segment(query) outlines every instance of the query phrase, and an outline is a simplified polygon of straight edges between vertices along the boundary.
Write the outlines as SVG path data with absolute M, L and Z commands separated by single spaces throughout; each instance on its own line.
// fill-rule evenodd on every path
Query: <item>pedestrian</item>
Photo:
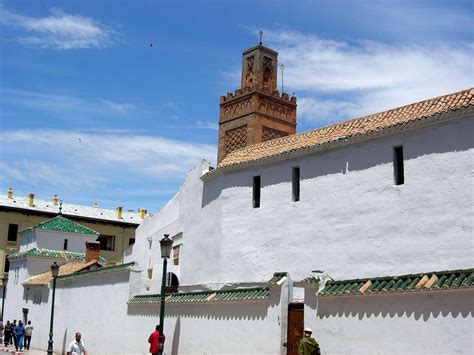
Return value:
M 3 340 L 4 328 L 5 328 L 3 322 L 4 321 L 0 321 L 0 344 L 3 344 Z
M 305 328 L 304 330 L 304 334 L 303 338 L 299 341 L 298 346 L 298 355 L 321 355 L 319 345 L 315 339 L 311 337 L 312 333 L 312 329 L 310 328 Z
M 154 332 L 153 331 L 149 337 L 148 342 L 150 343 L 150 347 L 149 350 L 152 355 L 157 355 L 159 351 L 159 350 L 163 351 L 165 339 L 165 337 L 163 334 L 163 342 L 162 347 L 160 350 L 159 343 L 159 336 L 160 338 L 159 326 L 157 325 Z
M 17 352 L 20 348 L 20 351 L 22 351 L 24 343 L 24 339 L 25 329 L 22 320 L 19 320 L 18 324 L 14 327 L 13 332 L 15 340 L 15 348 Z
M 4 330 L 4 342 L 5 346 L 9 346 L 7 345 L 11 344 L 11 340 L 13 331 L 13 326 L 8 319 Z
M 30 346 L 32 333 L 33 329 L 33 326 L 31 325 L 31 321 L 28 321 L 27 326 L 26 324 L 25 329 L 24 346 L 26 350 L 29 350 Z
M 71 342 L 67 350 L 67 355 L 82 355 L 80 354 L 88 355 L 84 344 L 81 339 L 81 334 L 80 332 L 76 332 L 75 336 L 75 340 Z
M 14 329 L 15 328 L 17 324 L 17 320 L 15 319 L 13 320 L 12 329 L 12 341 L 11 339 L 10 344 L 16 344 L 16 340 L 15 336 Z

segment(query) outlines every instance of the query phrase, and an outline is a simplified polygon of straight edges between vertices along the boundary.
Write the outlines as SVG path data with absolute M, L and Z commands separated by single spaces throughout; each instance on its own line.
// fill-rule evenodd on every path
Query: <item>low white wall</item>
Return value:
M 282 354 L 281 345 L 285 339 L 281 339 L 281 328 L 287 326 L 282 321 L 282 310 L 280 302 L 280 288 L 274 288 L 269 300 L 225 303 L 187 304 L 167 305 L 164 332 L 167 338 L 165 349 L 166 354 Z M 156 324 L 158 324 L 159 312 L 159 304 L 151 306 L 147 305 L 130 305 L 129 310 L 129 319 L 147 319 L 147 317 L 155 317 Z M 145 331 L 152 328 L 144 328 Z
M 306 291 L 305 324 L 313 329 L 313 335 L 320 345 L 323 354 L 413 354 L 421 355 L 444 354 L 474 354 L 474 348 L 474 290 L 467 289 L 386 295 L 343 296 L 315 298 L 314 289 Z
M 127 305 L 130 296 L 129 281 L 135 277 L 133 272 L 121 272 L 113 274 L 67 280 L 57 281 L 54 329 L 54 348 L 56 352 L 63 352 L 73 338 L 76 331 L 80 331 L 90 354 L 101 355 L 124 354 L 149 354 L 148 337 L 159 322 L 159 304 L 147 305 Z M 286 331 L 287 287 L 273 286 L 268 300 L 225 303 L 215 303 L 179 305 L 166 304 L 165 333 L 167 337 L 165 348 L 166 354 L 282 354 L 281 344 L 287 339 L 281 337 Z M 32 344 L 33 348 L 46 350 L 51 306 L 51 292 L 44 288 L 49 298 L 49 302 L 31 307 L 30 317 L 35 328 Z

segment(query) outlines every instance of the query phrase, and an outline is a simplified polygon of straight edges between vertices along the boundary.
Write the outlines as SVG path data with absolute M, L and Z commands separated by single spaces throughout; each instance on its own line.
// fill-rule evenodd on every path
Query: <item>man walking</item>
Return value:
M 305 328 L 304 331 L 304 336 L 300 341 L 298 344 L 298 355 L 321 355 L 319 345 L 314 338 L 311 337 L 312 333 L 312 329 L 310 328 Z
M 159 330 L 159 326 L 157 325 L 154 332 L 149 336 L 148 342 L 150 343 L 150 347 L 149 350 L 152 355 L 157 355 L 159 351 L 159 337 L 160 335 Z M 164 346 L 165 337 L 163 334 L 163 343 L 162 345 Z M 163 349 L 161 349 L 161 352 L 163 352 Z
M 15 348 L 17 352 L 18 350 L 22 351 L 24 343 L 24 339 L 25 329 L 22 320 L 19 320 L 18 324 L 14 327 L 13 332 L 15 343 Z
M 82 355 L 80 354 L 88 355 L 84 344 L 81 339 L 81 334 L 80 332 L 76 332 L 75 336 L 75 340 L 71 342 L 67 350 L 67 355 Z
M 33 327 L 31 324 L 31 321 L 28 321 L 27 325 L 25 327 L 24 346 L 26 350 L 29 350 L 30 346 L 31 339 Z

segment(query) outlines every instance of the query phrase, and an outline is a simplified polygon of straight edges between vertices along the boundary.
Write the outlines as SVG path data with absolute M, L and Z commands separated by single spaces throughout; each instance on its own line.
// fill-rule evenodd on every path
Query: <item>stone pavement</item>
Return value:
M 34 349 L 19 351 L 15 351 L 15 347 L 10 345 L 11 346 L 2 346 L 4 345 L 0 346 L 0 355 L 43 355 L 47 354 L 47 351 L 40 350 Z M 54 353 L 57 354 L 59 353 Z

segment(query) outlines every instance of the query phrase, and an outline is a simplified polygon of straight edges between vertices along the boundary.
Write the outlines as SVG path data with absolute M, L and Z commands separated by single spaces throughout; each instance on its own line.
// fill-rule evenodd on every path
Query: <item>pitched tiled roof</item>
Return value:
M 98 263 L 95 261 L 91 261 L 87 263 L 81 262 L 70 262 L 60 266 L 58 272 L 58 276 L 68 275 L 88 268 L 93 265 Z M 23 282 L 23 285 L 46 285 L 52 280 L 52 276 L 50 271 L 37 275 L 31 277 Z
M 185 293 L 178 293 L 167 295 L 165 301 L 170 304 L 178 304 L 201 303 L 210 302 L 208 303 L 225 302 L 233 302 L 256 301 L 268 299 L 270 296 L 270 292 L 268 287 L 262 287 L 258 288 L 246 288 L 226 290 L 193 292 Z M 131 298 L 128 303 L 131 304 L 160 304 L 160 294 L 153 294 L 151 295 L 138 295 Z
M 338 281 L 328 281 L 319 294 L 321 296 L 334 296 L 357 295 L 380 294 L 407 292 L 415 292 L 439 290 L 450 290 L 454 289 L 474 287 L 474 269 L 464 269 L 462 270 L 457 270 L 405 275 L 399 276 L 391 276 Z
M 103 267 L 99 269 L 95 270 L 84 271 L 79 273 L 73 273 L 62 275 L 60 275 L 59 279 L 63 280 L 80 278 L 82 277 L 86 277 L 98 275 L 108 273 L 116 272 L 124 270 L 129 270 L 131 267 L 135 265 L 135 262 L 130 262 L 130 263 L 115 265 L 113 266 Z
M 85 253 L 82 253 L 67 251 L 52 250 L 48 249 L 33 248 L 28 250 L 22 251 L 16 251 L 9 255 L 9 259 L 12 258 L 20 258 L 28 256 L 40 257 L 53 258 L 60 258 L 68 260 L 73 260 L 80 261 L 85 260 Z M 99 259 L 100 262 L 108 262 L 104 257 L 100 256 Z
M 28 232 L 36 230 L 46 230 L 73 233 L 89 235 L 99 235 L 99 233 L 90 228 L 87 227 L 72 221 L 60 215 L 35 225 L 20 231 L 20 233 Z
M 422 121 L 445 112 L 456 111 L 474 105 L 474 89 L 471 88 L 463 91 L 439 97 L 397 108 L 387 111 L 355 119 L 329 126 L 256 144 L 229 153 L 221 162 L 216 169 L 206 174 L 208 176 L 213 176 L 221 169 L 246 163 L 262 161 L 270 157 L 283 157 L 290 152 L 303 151 L 311 147 L 332 147 L 333 143 L 386 130 L 394 127 Z

